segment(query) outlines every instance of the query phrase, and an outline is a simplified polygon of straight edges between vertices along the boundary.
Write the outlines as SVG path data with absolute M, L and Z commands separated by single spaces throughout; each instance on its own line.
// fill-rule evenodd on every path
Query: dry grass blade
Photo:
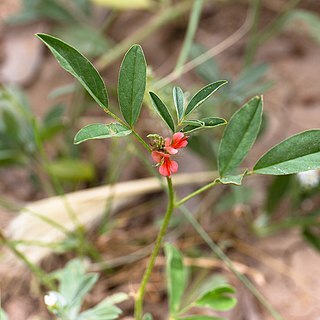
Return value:
M 23 241 L 27 242 L 38 241 L 45 243 L 56 243 L 64 240 L 66 236 L 62 230 L 55 227 L 46 220 L 50 219 L 64 227 L 66 230 L 71 232 L 75 230 L 76 226 L 75 222 L 72 218 L 72 213 L 76 216 L 77 222 L 88 230 L 102 218 L 108 199 L 112 202 L 112 209 L 116 210 L 125 205 L 137 197 L 146 194 L 162 190 L 161 181 L 156 178 L 147 178 L 126 182 L 121 182 L 109 187 L 109 185 L 71 193 L 67 194 L 63 197 L 56 196 L 31 203 L 24 208 L 18 217 L 11 222 L 4 232 L 9 239 Z M 202 173 L 184 174 L 174 176 L 174 183 L 176 186 L 183 185 L 201 184 L 215 179 L 215 172 L 200 172 Z M 33 263 L 39 263 L 41 260 L 52 252 L 52 248 L 45 246 L 34 246 L 19 244 L 18 249 Z M 10 254 L 6 254 L 2 262 L 7 265 L 17 266 L 18 262 L 16 258 Z

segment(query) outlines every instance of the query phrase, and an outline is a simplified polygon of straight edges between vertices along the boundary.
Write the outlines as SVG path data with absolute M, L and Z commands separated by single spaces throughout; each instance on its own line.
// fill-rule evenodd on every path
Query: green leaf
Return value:
M 292 136 L 276 145 L 264 154 L 258 161 L 253 168 L 254 172 L 260 174 L 283 175 L 301 172 L 320 168 L 320 130 L 313 129 L 305 131 Z
M 226 84 L 228 82 L 225 80 L 220 80 L 206 86 L 198 91 L 193 97 L 187 106 L 185 112 L 185 116 L 186 116 L 192 112 L 199 106 L 207 99 L 216 91 L 222 86 Z
M 181 88 L 179 87 L 174 87 L 173 90 L 173 96 L 174 104 L 176 109 L 178 122 L 180 122 L 183 116 L 184 110 L 184 94 Z
M 199 120 L 204 123 L 204 126 L 208 128 L 226 124 L 228 122 L 225 119 L 217 117 L 205 117 L 207 118 L 203 118 Z
M 185 126 L 181 129 L 181 132 L 188 133 L 190 133 L 200 129 L 204 127 L 204 122 L 194 119 L 196 120 L 184 120 L 181 124 Z
M 191 120 L 183 121 L 182 125 L 183 124 L 187 124 L 181 131 L 185 133 L 189 133 L 202 129 L 208 129 L 216 127 L 221 125 L 225 125 L 227 122 L 225 119 L 217 117 L 208 117 L 198 120 Z
M 129 299 L 129 298 L 128 294 L 122 292 L 118 292 L 104 299 L 105 303 L 113 304 L 117 304 Z
M 235 289 L 233 287 L 226 285 L 221 285 L 206 293 L 194 303 L 198 306 L 202 306 L 211 308 L 218 311 L 225 311 L 229 310 L 235 306 L 237 302 L 236 298 L 232 297 L 231 295 L 235 293 Z
M 143 51 L 140 45 L 133 45 L 128 51 L 125 56 L 122 62 L 119 75 L 118 92 L 119 102 L 121 111 L 127 123 L 132 127 L 138 119 L 140 112 L 144 96 L 146 85 L 146 63 Z
M 200 126 L 204 126 L 204 122 L 201 121 L 197 119 L 192 119 L 188 120 L 184 120 L 182 121 L 182 125 L 186 125 L 197 126 L 195 127 Z
M 121 124 L 117 123 L 103 124 L 98 123 L 94 124 L 91 124 L 86 126 L 79 130 L 74 139 L 74 143 L 77 144 L 81 143 L 88 140 L 96 139 L 100 139 L 126 136 L 132 133 L 132 131 L 126 127 Z
M 53 175 L 59 179 L 69 181 L 89 181 L 95 179 L 95 170 L 93 165 L 89 162 L 78 159 L 70 158 L 63 158 L 55 161 L 51 161 L 46 167 Z
M 165 122 L 168 126 L 173 132 L 175 131 L 175 127 L 173 119 L 171 114 L 170 113 L 168 108 L 156 94 L 152 92 L 149 92 L 153 105 L 155 109 L 160 116 Z
M 243 177 L 244 177 L 247 171 L 247 170 L 242 173 L 243 174 L 235 175 L 229 175 L 222 177 L 216 179 L 219 181 L 223 184 L 228 184 L 241 185 Z
M 8 318 L 6 314 L 2 308 L 0 306 L 0 319 L 3 320 L 8 320 Z
M 37 34 L 37 37 L 45 43 L 51 51 L 63 69 L 72 74 L 82 85 L 99 105 L 101 107 L 104 109 L 108 109 L 108 97 L 105 85 L 100 75 L 91 62 L 80 53 L 76 49 L 59 39 L 46 34 Z
M 75 314 L 79 311 L 85 296 L 92 288 L 98 279 L 98 274 L 90 273 L 86 273 L 86 268 L 83 262 L 79 259 L 73 259 L 66 265 L 64 269 L 59 270 L 53 273 L 54 277 L 59 281 L 59 292 L 66 300 L 69 314 Z
M 145 315 L 144 313 L 143 320 L 153 320 L 153 318 L 152 314 L 148 313 L 146 313 Z
M 107 297 L 94 307 L 88 310 L 81 313 L 77 318 L 79 320 L 109 320 L 118 319 L 119 315 L 123 312 L 120 309 L 112 304 L 109 297 Z
M 183 259 L 182 255 L 179 250 L 172 245 L 166 242 L 165 246 L 166 264 L 167 282 L 169 301 L 169 306 L 170 314 L 174 314 L 178 312 L 181 304 L 181 299 L 184 293 L 186 286 L 187 276 L 187 272 L 185 268 L 183 263 Z
M 218 165 L 220 177 L 224 177 L 229 175 L 233 175 L 237 168 L 241 163 L 251 148 L 258 134 L 261 123 L 262 115 L 262 97 L 256 97 L 252 99 L 233 115 L 226 128 L 222 139 L 220 143 L 218 154 Z
M 225 320 L 225 318 L 217 317 L 213 316 L 199 315 L 192 315 L 194 316 L 189 316 L 181 318 L 177 318 L 180 320 Z

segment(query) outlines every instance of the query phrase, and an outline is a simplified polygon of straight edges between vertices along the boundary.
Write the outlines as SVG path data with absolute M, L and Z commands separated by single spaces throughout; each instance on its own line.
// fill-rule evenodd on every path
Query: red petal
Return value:
M 169 147 L 171 143 L 171 139 L 170 138 L 166 138 L 165 141 L 165 147 Z
M 172 154 L 177 154 L 178 152 L 178 150 L 172 147 L 169 146 L 164 148 L 169 154 L 174 155 Z
M 170 170 L 170 166 L 168 165 L 168 161 L 165 160 L 163 164 L 159 167 L 159 173 L 163 176 L 170 176 L 171 174 Z
M 173 136 L 173 140 L 172 138 L 173 142 L 173 143 L 179 140 L 180 140 L 184 137 L 184 133 L 180 132 L 175 133 Z
M 151 155 L 154 161 L 158 163 L 159 163 L 165 158 L 169 158 L 170 156 L 170 154 L 167 154 L 163 152 L 159 151 L 152 151 Z
M 158 163 L 160 163 L 162 160 L 163 156 L 157 151 L 153 151 L 151 154 L 154 161 Z
M 172 141 L 171 146 L 176 149 L 183 148 L 188 144 L 188 140 L 187 142 L 188 137 L 184 136 L 184 134 L 182 132 L 178 132 L 174 134 L 173 137 Z
M 172 173 L 176 173 L 178 170 L 178 164 L 177 162 L 172 160 L 167 160 L 170 161 L 170 170 Z

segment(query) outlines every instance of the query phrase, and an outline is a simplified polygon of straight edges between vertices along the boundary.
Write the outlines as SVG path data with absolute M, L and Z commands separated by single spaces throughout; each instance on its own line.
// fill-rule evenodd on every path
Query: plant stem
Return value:
M 145 148 L 148 152 L 151 152 L 152 151 L 150 147 L 142 138 L 136 131 L 132 130 L 133 133 L 138 140 Z
M 186 61 L 188 57 L 189 52 L 192 45 L 193 39 L 195 35 L 199 21 L 203 4 L 203 0 L 195 0 L 192 8 L 191 11 L 190 17 L 186 34 L 181 51 L 176 64 L 174 71 L 181 72 L 183 68 L 182 67 Z
M 190 194 L 179 201 L 175 203 L 175 207 L 179 207 L 186 202 L 192 198 L 209 189 L 221 183 L 220 180 L 216 179 L 214 181 L 198 189 Z
M 162 241 L 166 233 L 167 228 L 174 208 L 174 200 L 175 196 L 171 178 L 167 176 L 167 181 L 168 195 L 169 199 L 167 208 L 162 225 L 158 234 L 155 244 L 142 280 L 136 297 L 135 304 L 135 320 L 142 320 L 143 312 L 143 300 L 145 293 L 146 287 L 151 275 L 157 257 L 162 244 Z
M 152 151 L 148 144 L 144 141 L 142 137 L 131 127 L 122 120 L 116 115 L 108 109 L 104 109 L 104 110 L 107 114 L 113 118 L 121 124 L 131 130 L 132 130 L 132 132 L 141 144 L 145 147 L 148 152 L 150 152 Z
M 128 37 L 118 44 L 114 49 L 103 55 L 99 58 L 96 64 L 97 67 L 100 71 L 103 70 L 114 62 L 120 56 L 124 54 L 132 44 L 140 42 L 152 34 L 158 29 L 169 22 L 177 18 L 185 12 L 191 8 L 192 2 L 190 1 L 179 2 L 175 6 L 170 6 L 165 10 L 161 11 L 157 16 L 132 35 Z

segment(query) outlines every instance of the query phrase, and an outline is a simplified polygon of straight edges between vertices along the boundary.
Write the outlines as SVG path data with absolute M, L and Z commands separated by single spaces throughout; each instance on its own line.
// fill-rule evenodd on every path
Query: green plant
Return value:
M 0 319 L 3 320 L 8 320 L 8 319 L 7 315 L 4 311 L 0 306 Z
M 0 167 L 9 166 L 21 166 L 29 169 L 32 174 L 40 171 L 50 177 L 53 171 L 55 178 L 70 182 L 87 181 L 93 180 L 95 176 L 94 168 L 90 163 L 76 158 L 62 152 L 53 159 L 48 160 L 44 150 L 46 145 L 50 143 L 60 134 L 66 134 L 69 128 L 64 119 L 65 106 L 58 104 L 51 107 L 42 119 L 38 119 L 32 112 L 28 100 L 22 91 L 16 87 L 4 86 L 0 88 L 0 162 Z M 49 183 L 43 179 L 39 182 L 43 184 L 45 189 Z
M 175 107 L 178 114 L 174 117 L 164 102 L 153 92 L 149 93 L 154 108 L 173 135 L 165 139 L 159 134 L 152 134 L 151 145 L 136 131 L 135 125 L 138 120 L 146 87 L 146 64 L 142 48 L 137 45 L 132 46 L 125 56 L 120 69 L 118 88 L 119 103 L 122 117 L 112 112 L 109 108 L 108 94 L 103 81 L 99 73 L 87 59 L 74 48 L 57 38 L 44 34 L 37 34 L 38 38 L 46 44 L 62 67 L 73 75 L 89 93 L 106 114 L 113 118 L 117 122 L 92 124 L 81 129 L 75 136 L 75 144 L 94 139 L 121 137 L 133 135 L 136 139 L 152 157 L 159 167 L 160 174 L 166 177 L 168 200 L 167 209 L 139 289 L 135 297 L 135 319 L 141 320 L 143 316 L 143 300 L 147 284 L 166 233 L 171 216 L 175 208 L 179 208 L 190 199 L 219 184 L 228 184 L 241 185 L 243 178 L 254 174 L 275 175 L 287 175 L 320 167 L 319 155 L 320 147 L 318 143 L 320 136 L 320 130 L 315 129 L 299 133 L 279 143 L 264 154 L 256 163 L 251 170 L 247 168 L 239 168 L 255 141 L 260 129 L 263 103 L 262 97 L 254 97 L 234 114 L 225 128 L 218 150 L 218 177 L 213 177 L 211 182 L 179 200 L 175 195 L 171 175 L 178 170 L 178 164 L 171 158 L 182 148 L 186 147 L 188 138 L 185 133 L 191 134 L 197 130 L 207 129 L 226 124 L 224 119 L 213 117 L 202 119 L 191 118 L 191 114 L 220 87 L 227 81 L 217 81 L 208 85 L 201 89 L 186 103 L 181 89 L 175 88 L 173 94 Z M 275 311 L 273 314 L 276 319 L 282 319 Z M 248 283 L 247 279 L 242 276 L 241 280 Z M 250 290 L 255 292 L 250 284 Z
M 224 318 L 212 316 L 196 315 L 192 315 L 192 308 L 195 307 L 201 308 L 203 307 L 211 309 L 215 311 L 226 311 L 231 309 L 236 305 L 237 301 L 233 296 L 235 292 L 235 289 L 220 278 L 214 277 L 205 279 L 192 290 L 187 290 L 191 285 L 188 280 L 188 270 L 184 264 L 182 255 L 179 250 L 169 243 L 165 243 L 166 265 L 166 272 L 168 296 L 169 308 L 169 319 L 176 320 L 188 319 L 199 320 L 203 319 L 212 320 L 223 320 Z
M 84 311 L 80 312 L 84 300 L 87 293 L 91 290 L 98 279 L 98 274 L 94 273 L 86 273 L 86 267 L 84 262 L 78 259 L 75 259 L 68 262 L 68 264 L 62 269 L 55 272 L 51 275 L 53 279 L 57 280 L 59 284 L 58 291 L 50 291 L 44 298 L 48 310 L 62 320 L 108 320 L 117 319 L 121 313 L 121 310 L 114 305 L 128 299 L 127 295 L 123 293 L 118 293 L 104 299 L 100 303 L 93 307 Z
M 296 175 L 277 176 L 272 180 L 267 189 L 264 205 L 259 215 L 254 222 L 253 226 L 256 234 L 260 236 L 267 236 L 271 234 L 280 232 L 287 229 L 295 228 L 300 230 L 302 237 L 317 250 L 320 248 L 317 241 L 319 228 L 318 218 L 320 213 L 318 209 L 311 207 L 304 208 L 303 204 L 307 201 L 311 202 L 316 201 L 320 189 L 319 180 L 319 172 L 316 170 L 309 170 L 311 171 L 302 172 Z M 281 205 L 285 205 L 288 214 L 279 216 L 278 212 Z

